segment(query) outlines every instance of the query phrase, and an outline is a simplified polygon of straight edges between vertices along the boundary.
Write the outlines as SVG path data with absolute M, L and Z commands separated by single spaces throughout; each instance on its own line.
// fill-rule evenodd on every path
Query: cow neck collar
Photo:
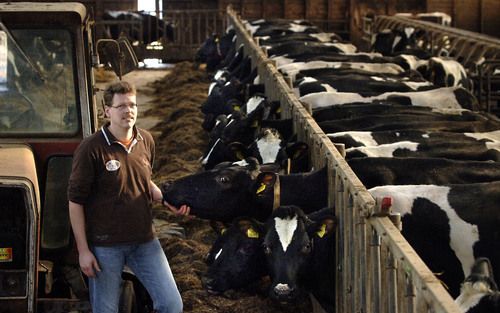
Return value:
M 273 207 L 272 209 L 273 211 L 277 209 L 280 205 L 280 198 L 281 192 L 279 174 L 277 174 L 273 189 L 273 195 L 274 193 L 273 202 Z

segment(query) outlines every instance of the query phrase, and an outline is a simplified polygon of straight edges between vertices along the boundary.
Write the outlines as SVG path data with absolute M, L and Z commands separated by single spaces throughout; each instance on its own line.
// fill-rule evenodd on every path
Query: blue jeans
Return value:
M 99 264 L 101 271 L 96 273 L 96 277 L 89 279 L 90 300 L 92 305 L 93 313 L 117 313 L 119 304 L 120 294 L 120 288 L 122 281 L 121 275 L 125 264 L 132 270 L 147 290 L 153 301 L 154 309 L 160 313 L 180 313 L 183 309 L 182 299 L 175 283 L 174 278 L 165 255 L 158 240 L 159 239 L 155 239 L 142 244 L 130 244 L 118 245 L 109 247 L 105 246 L 99 246 L 91 248 Z

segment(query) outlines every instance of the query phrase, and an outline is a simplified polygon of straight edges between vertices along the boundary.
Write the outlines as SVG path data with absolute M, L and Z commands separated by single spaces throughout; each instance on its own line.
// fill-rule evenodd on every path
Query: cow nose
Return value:
M 280 283 L 276 285 L 273 290 L 275 294 L 278 298 L 282 298 L 290 296 L 292 294 L 293 290 L 294 289 L 290 288 L 288 284 L 282 284 Z

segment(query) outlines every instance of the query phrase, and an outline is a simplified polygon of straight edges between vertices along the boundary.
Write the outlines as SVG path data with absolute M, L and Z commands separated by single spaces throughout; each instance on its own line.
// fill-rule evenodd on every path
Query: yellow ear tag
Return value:
M 220 234 L 223 235 L 226 231 L 228 229 L 224 228 L 222 230 L 221 228 Z
M 260 187 L 257 189 L 256 194 L 258 194 L 262 192 L 266 189 L 266 185 L 263 183 L 261 183 Z
M 326 233 L 326 224 L 322 224 L 320 230 L 315 233 L 319 236 L 317 237 L 323 238 L 323 237 Z
M 236 105 L 234 107 L 233 105 L 233 110 L 236 111 L 240 111 L 240 106 Z
M 259 233 L 254 230 L 253 228 L 249 228 L 247 231 L 247 237 L 250 238 L 259 238 Z

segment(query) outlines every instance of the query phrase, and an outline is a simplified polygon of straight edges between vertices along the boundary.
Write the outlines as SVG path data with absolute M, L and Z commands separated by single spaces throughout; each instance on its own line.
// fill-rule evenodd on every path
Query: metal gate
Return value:
M 113 20 L 104 20 L 96 21 L 98 38 L 109 38 L 109 28 L 114 27 L 119 29 L 114 33 L 119 33 L 128 37 L 132 43 L 137 56 L 139 60 L 151 58 L 160 59 L 166 62 L 173 62 L 189 60 L 193 59 L 197 49 L 201 46 L 205 39 L 213 33 L 224 33 L 227 24 L 225 11 L 217 10 L 171 10 L 167 11 L 159 11 L 158 15 L 161 19 L 154 17 L 152 23 L 143 23 L 135 19 Z M 155 14 L 155 12 L 143 12 L 134 12 L 135 13 L 147 13 Z M 154 41 L 150 40 L 153 38 L 159 38 Z M 173 32 L 173 39 L 171 36 Z

